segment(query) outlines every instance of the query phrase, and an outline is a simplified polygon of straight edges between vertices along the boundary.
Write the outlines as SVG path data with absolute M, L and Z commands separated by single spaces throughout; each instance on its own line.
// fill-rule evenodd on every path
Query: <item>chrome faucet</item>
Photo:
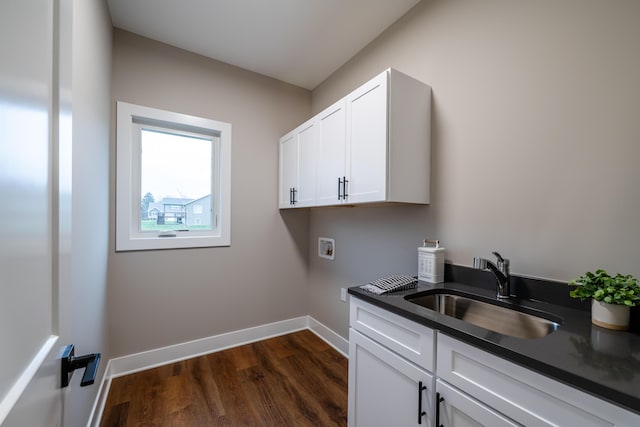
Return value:
M 494 251 L 493 254 L 497 259 L 497 265 L 486 259 L 478 257 L 474 257 L 473 263 L 473 267 L 477 269 L 488 270 L 492 271 L 496 278 L 497 284 L 496 291 L 498 299 L 506 299 L 510 298 L 510 263 L 509 259 L 505 259 L 498 253 Z

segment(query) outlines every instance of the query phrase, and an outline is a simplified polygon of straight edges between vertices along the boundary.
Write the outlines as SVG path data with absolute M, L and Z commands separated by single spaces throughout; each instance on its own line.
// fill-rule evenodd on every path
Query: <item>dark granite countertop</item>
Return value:
M 526 298 L 513 298 L 503 304 L 521 306 L 531 310 L 539 310 L 562 319 L 562 325 L 554 332 L 542 338 L 532 339 L 522 339 L 499 334 L 423 307 L 405 300 L 405 296 L 437 288 L 453 289 L 495 299 L 494 279 L 490 273 L 447 264 L 445 282 L 436 285 L 420 282 L 416 289 L 397 292 L 379 296 L 356 287 L 349 288 L 349 294 L 375 305 L 509 360 L 515 363 L 627 409 L 640 414 L 640 335 L 637 330 L 636 321 L 637 309 L 633 311 L 631 332 L 610 331 L 591 324 L 589 304 L 568 298 L 568 285 L 562 283 L 512 276 L 512 293 Z

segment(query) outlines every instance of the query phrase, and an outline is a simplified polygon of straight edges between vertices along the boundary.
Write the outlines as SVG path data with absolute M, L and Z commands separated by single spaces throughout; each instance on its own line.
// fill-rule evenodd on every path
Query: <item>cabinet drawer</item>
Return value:
M 442 334 L 438 334 L 437 353 L 437 376 L 443 379 L 512 419 L 527 426 L 570 426 L 591 427 L 640 425 L 640 416 L 597 398 L 474 347 Z
M 428 371 L 434 372 L 435 345 L 435 334 L 432 329 L 386 311 L 352 296 L 350 300 L 350 326 L 354 329 L 369 337 Z

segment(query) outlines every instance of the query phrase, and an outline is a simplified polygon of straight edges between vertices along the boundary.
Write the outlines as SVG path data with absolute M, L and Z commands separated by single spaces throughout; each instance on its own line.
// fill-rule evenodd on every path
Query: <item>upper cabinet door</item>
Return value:
M 318 143 L 318 131 L 317 120 L 313 118 L 299 126 L 281 138 L 279 152 L 280 157 L 279 198 L 279 208 L 307 207 L 314 205 L 316 198 L 316 163 Z
M 347 167 L 346 174 L 348 181 L 346 188 L 347 203 L 357 203 L 381 201 L 386 200 L 387 164 L 388 118 L 388 72 L 384 72 L 348 95 L 346 99 L 347 149 Z
M 345 179 L 346 173 L 345 168 L 346 162 L 345 158 L 346 154 L 346 117 L 345 100 L 343 99 L 318 114 L 319 144 L 317 162 L 317 206 L 342 204 L 342 197 L 339 198 L 343 191 L 341 182 Z
M 298 157 L 297 174 L 297 183 L 293 195 L 295 207 L 306 207 L 315 205 L 316 195 L 316 164 L 318 141 L 318 129 L 317 120 L 314 118 L 297 128 Z
M 284 136 L 280 139 L 279 150 L 280 169 L 279 208 L 286 208 L 293 207 L 293 190 L 297 185 L 298 153 L 298 146 L 296 129 Z

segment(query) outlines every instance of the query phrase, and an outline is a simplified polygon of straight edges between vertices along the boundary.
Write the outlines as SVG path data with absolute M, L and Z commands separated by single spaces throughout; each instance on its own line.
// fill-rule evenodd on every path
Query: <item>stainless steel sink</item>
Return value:
M 483 300 L 479 297 L 451 290 L 439 289 L 406 296 L 405 299 L 410 302 L 446 315 L 501 334 L 526 339 L 541 338 L 546 336 L 558 329 L 561 323 L 559 318 L 557 322 L 540 316 Z

